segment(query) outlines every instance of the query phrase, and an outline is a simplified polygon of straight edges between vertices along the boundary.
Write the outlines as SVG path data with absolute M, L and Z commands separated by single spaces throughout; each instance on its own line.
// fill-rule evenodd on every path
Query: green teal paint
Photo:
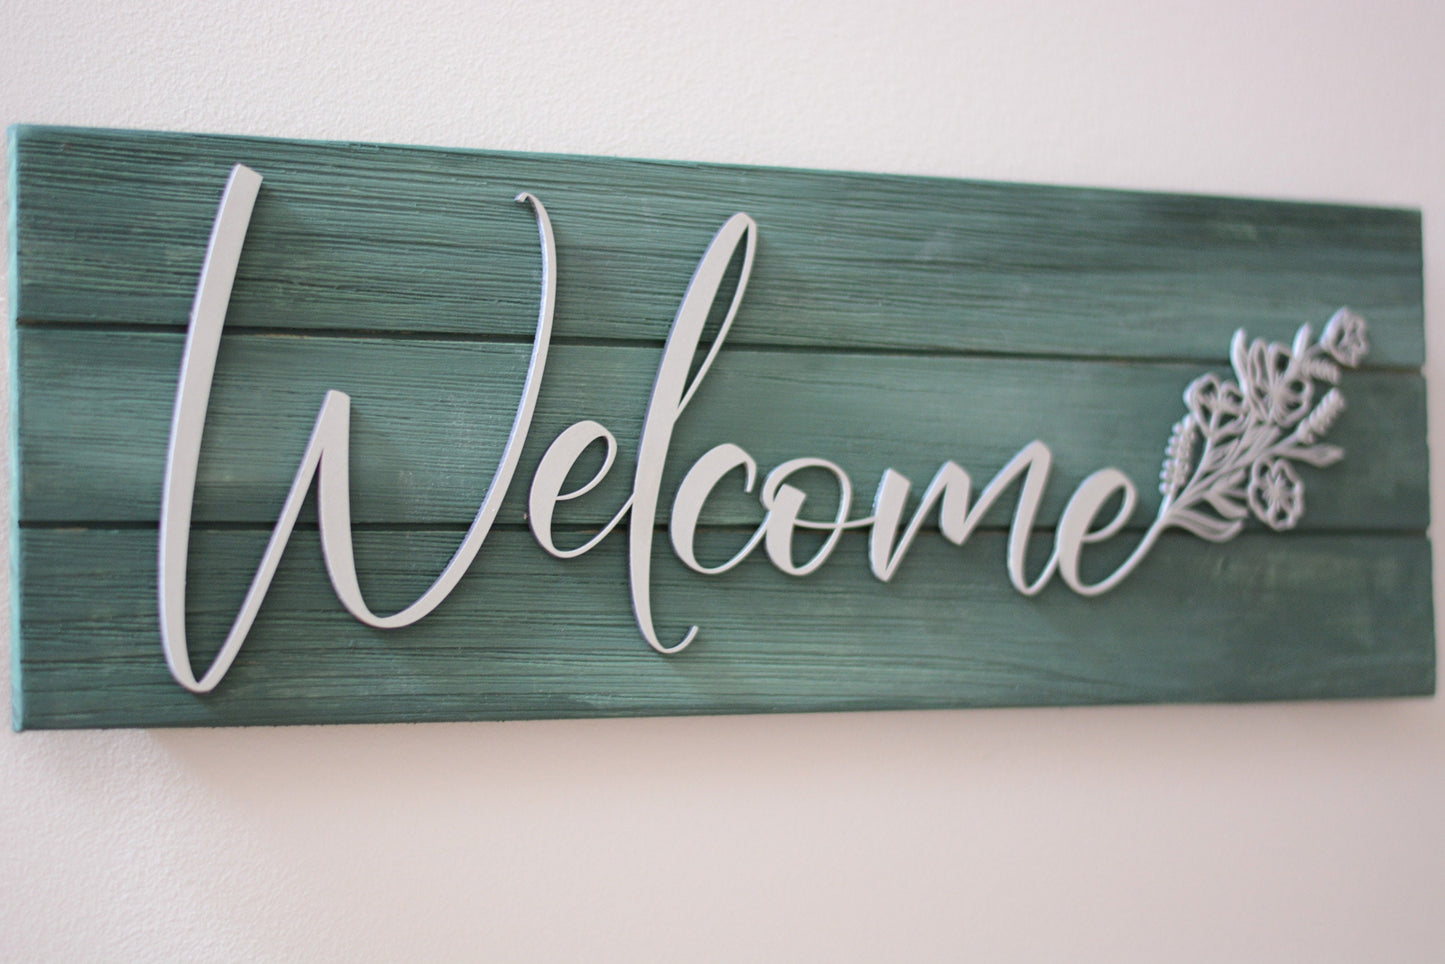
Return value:
M 247 724 L 1411 695 L 1434 692 L 1424 406 L 1420 228 L 1416 212 L 798 171 L 22 126 L 11 130 L 12 363 L 16 366 L 15 721 L 21 727 Z M 527 530 L 526 495 L 543 450 L 572 421 L 595 418 L 617 438 L 617 465 L 593 492 L 557 507 L 558 543 L 585 543 L 627 499 L 646 404 L 673 314 L 714 231 L 739 210 L 758 224 L 757 260 L 727 343 L 677 426 L 662 475 L 657 524 L 664 528 L 682 475 L 710 447 L 732 441 L 756 457 L 761 477 L 788 458 L 821 457 L 846 469 L 856 489 L 854 517 L 866 512 L 883 469 L 903 471 L 920 491 L 944 458 L 966 467 L 978 490 L 1028 441 L 1044 440 L 1055 462 L 1028 558 L 1043 561 L 1067 497 L 1095 469 L 1115 465 L 1140 487 L 1140 503 L 1123 535 L 1090 551 L 1100 576 L 1139 538 L 1160 504 L 1154 486 L 1186 384 L 1208 370 L 1226 374 L 1234 329 L 1281 343 L 1346 303 L 1370 322 L 1371 353 L 1339 382 L 1349 407 L 1327 434 L 1345 460 L 1300 472 L 1309 503 L 1297 529 L 1279 534 L 1259 526 L 1222 545 L 1172 531 L 1115 591 L 1083 599 L 1055 580 L 1035 597 L 1014 592 L 1003 563 L 1016 486 L 962 547 L 924 530 L 889 583 L 870 575 L 866 531 L 849 532 L 817 573 L 789 579 L 758 551 L 733 570 L 710 578 L 682 568 L 661 530 L 653 541 L 653 608 L 664 642 L 703 627 L 686 651 L 662 657 L 642 641 L 629 603 L 626 532 L 573 561 L 548 557 Z M 193 664 L 202 671 L 240 603 L 326 390 L 351 394 L 352 504 L 361 587 L 380 613 L 412 601 L 448 561 L 495 469 L 520 395 L 538 308 L 537 225 L 511 199 L 525 189 L 545 202 L 557 235 L 555 332 L 532 431 L 490 536 L 456 592 L 420 623 L 384 632 L 352 620 L 327 584 L 309 507 L 235 666 L 212 694 L 188 694 L 167 673 L 156 622 L 156 521 L 181 341 L 221 187 L 235 162 L 265 176 L 240 262 L 201 451 L 187 600 Z M 732 474 L 704 506 L 697 554 L 718 564 L 747 540 L 764 512 Z M 837 485 L 818 473 L 797 477 L 824 518 Z

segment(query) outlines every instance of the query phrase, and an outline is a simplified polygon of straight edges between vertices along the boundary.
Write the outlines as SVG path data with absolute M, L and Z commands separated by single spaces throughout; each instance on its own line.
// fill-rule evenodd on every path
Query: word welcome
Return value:
M 756 489 L 760 466 L 745 449 L 727 441 L 710 449 L 689 468 L 672 499 L 670 537 L 674 552 L 686 566 L 704 575 L 729 571 L 762 546 L 769 561 L 783 573 L 802 577 L 824 565 L 846 530 L 867 529 L 869 566 L 879 581 L 891 581 L 925 521 L 936 509 L 940 534 L 956 546 L 966 542 L 992 506 L 1015 485 L 1019 491 L 1007 541 L 1006 573 L 1018 593 L 1036 595 L 1056 574 L 1077 594 L 1097 595 L 1111 590 L 1141 562 L 1164 529 L 1175 525 L 1217 542 L 1237 534 L 1249 509 L 1276 529 L 1293 525 L 1301 510 L 1289 508 L 1292 457 L 1325 466 L 1344 453 L 1312 442 L 1344 404 L 1337 396 L 1313 411 L 1309 377 L 1328 377 L 1326 352 L 1363 354 L 1363 322 L 1342 311 L 1316 347 L 1305 325 L 1292 350 L 1236 337 L 1232 350 L 1240 384 L 1201 377 L 1186 391 L 1187 414 L 1171 438 L 1159 515 L 1124 562 L 1097 583 L 1080 577 L 1082 548 L 1117 535 L 1137 505 L 1136 485 L 1116 468 L 1099 469 L 1077 485 L 1056 527 L 1052 552 L 1032 577 L 1025 558 L 1050 473 L 1053 453 L 1041 441 L 1030 441 L 974 496 L 971 475 L 953 461 L 944 461 L 905 522 L 913 482 L 890 468 L 881 473 L 870 516 L 852 518 L 853 483 L 843 468 L 822 458 L 793 458 L 770 470 L 758 491 L 763 520 L 729 560 L 711 567 L 698 561 L 694 543 L 702 507 L 729 475 L 741 470 L 743 491 Z M 192 669 L 185 629 L 185 591 L 190 524 L 203 429 L 225 317 L 261 176 L 240 164 L 234 167 L 219 205 L 193 302 L 175 399 L 162 495 L 158 568 L 160 627 L 165 658 L 175 680 L 194 693 L 210 692 L 228 672 L 256 618 L 313 481 L 316 485 L 321 547 L 331 586 L 344 608 L 363 624 L 382 629 L 404 627 L 425 618 L 453 591 L 480 551 L 512 482 L 532 421 L 549 351 L 555 303 L 556 255 L 552 224 L 541 201 L 527 192 L 517 196 L 536 216 L 543 266 L 539 312 L 525 384 L 498 467 L 463 540 L 431 586 L 409 606 L 387 616 L 372 612 L 360 590 L 353 552 L 349 476 L 350 397 L 336 390 L 326 392 L 293 481 L 244 600 L 212 665 L 198 679 Z M 697 639 L 697 625 L 676 642 L 664 643 L 654 627 L 651 599 L 651 560 L 664 471 L 675 427 L 721 351 L 744 296 L 756 254 L 758 226 L 741 212 L 723 223 L 695 268 L 663 350 L 642 427 L 631 494 L 599 532 L 579 546 L 558 547 L 551 524 L 557 504 L 585 496 L 611 472 L 619 446 L 612 432 L 594 420 L 578 420 L 550 442 L 532 481 L 528 501 L 531 532 L 544 550 L 564 560 L 589 552 L 627 519 L 631 602 L 641 637 L 660 654 L 677 654 Z M 807 494 L 789 481 L 806 470 L 823 470 L 836 480 L 839 499 L 831 520 L 802 519 Z M 696 371 L 691 368 L 726 272 L 741 250 L 741 270 L 721 326 Z M 600 442 L 606 451 L 601 465 L 585 483 L 562 491 L 582 454 Z M 794 536 L 804 530 L 823 534 L 822 544 L 803 562 L 795 559 Z M 1290 423 L 1328 407 L 1306 435 Z M 1203 453 L 1194 455 L 1194 439 L 1203 437 Z M 1268 406 L 1287 403 L 1295 407 L 1277 413 Z

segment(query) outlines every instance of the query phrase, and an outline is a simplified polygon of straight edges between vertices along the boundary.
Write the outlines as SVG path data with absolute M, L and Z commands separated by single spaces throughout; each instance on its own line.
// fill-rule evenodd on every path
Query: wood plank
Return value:
M 1112 702 L 1216 701 L 1428 694 L 1435 688 L 1429 545 L 1420 536 L 1247 535 L 1224 547 L 1186 537 L 1166 538 L 1146 565 L 1106 600 L 1083 599 L 1055 585 L 1033 599 L 1020 598 L 1006 584 L 1001 536 L 982 534 L 961 549 L 923 537 L 893 584 L 879 584 L 867 573 L 861 537 L 851 536 L 828 565 L 806 580 L 788 579 L 757 558 L 720 578 L 682 572 L 659 550 L 655 609 L 664 636 L 701 625 L 699 640 L 677 657 L 661 657 L 641 643 L 628 606 L 621 539 L 570 563 L 549 558 L 520 530 L 496 531 L 457 593 L 424 624 L 388 633 L 369 630 L 344 614 L 324 583 L 314 531 L 298 533 L 255 628 L 232 672 L 215 693 L 200 698 L 182 690 L 166 673 L 155 628 L 154 531 L 31 530 L 21 533 L 24 575 L 17 654 L 25 689 L 14 698 L 19 727 L 207 725 L 801 711 Z M 194 540 L 190 601 L 192 638 L 215 642 L 233 612 L 264 541 L 261 532 L 199 531 Z M 359 543 L 361 571 L 378 606 L 404 604 L 451 549 L 451 533 L 364 532 Z
M 231 307 L 233 326 L 526 336 L 534 323 L 538 263 L 533 220 L 510 199 L 523 188 L 542 196 L 558 229 L 558 322 L 589 338 L 660 340 L 698 257 L 726 216 L 744 209 L 760 224 L 757 268 L 733 336 L 734 344 L 883 348 L 916 351 L 1210 359 L 1236 327 L 1290 329 L 1348 304 L 1371 320 L 1374 347 L 1368 365 L 1418 367 L 1423 363 L 1421 227 L 1418 212 L 856 174 L 188 135 L 17 126 L 10 135 L 18 218 L 12 252 L 19 269 L 13 308 L 22 324 L 64 321 L 183 326 L 221 186 L 232 162 L 246 162 L 266 176 Z
M 1041 438 L 1055 451 L 1056 467 L 1042 521 L 1050 525 L 1081 478 L 1106 464 L 1125 470 L 1142 490 L 1135 524 L 1144 525 L 1158 507 L 1155 486 L 1171 424 L 1185 413 L 1180 392 L 1197 374 L 1228 368 L 1222 357 L 1213 365 L 777 352 L 727 347 L 679 426 L 663 491 L 665 511 L 685 470 L 709 447 L 730 440 L 752 451 L 764 472 L 789 458 L 820 455 L 848 470 L 857 491 L 854 516 L 866 515 L 881 471 L 892 466 L 923 487 L 945 458 L 960 462 L 982 486 L 1027 441 Z M 530 349 L 527 345 L 244 333 L 225 336 L 202 459 L 196 520 L 269 524 L 278 512 L 325 390 L 337 387 L 353 396 L 353 491 L 355 519 L 368 524 L 465 524 L 477 510 L 511 425 Z M 23 329 L 19 336 L 22 522 L 155 522 L 181 339 L 171 333 Z M 1306 471 L 1306 529 L 1420 529 L 1429 524 L 1424 385 L 1419 376 L 1393 372 L 1347 372 L 1341 388 L 1350 406 L 1327 440 L 1346 448 L 1346 460 L 1324 471 Z M 660 349 L 564 345 L 553 350 L 532 435 L 501 521 L 521 524 L 535 463 L 555 435 L 578 418 L 597 418 L 617 435 L 621 451 L 612 475 L 593 495 L 562 507 L 558 521 L 592 526 L 609 519 L 629 491 L 638 435 Z M 709 523 L 749 524 L 762 516 L 756 500 L 731 485 L 709 504 Z M 988 521 L 1003 525 L 1012 509 L 1012 497 Z M 832 482 L 815 490 L 820 501 L 835 498 Z
M 372 721 L 1414 695 L 1433 692 L 1435 663 L 1430 568 L 1419 213 L 1407 211 L 724 166 L 162 134 L 12 127 L 12 329 L 16 351 L 15 714 L 20 727 Z M 1172 532 L 1116 591 L 1088 600 L 1056 584 L 1029 598 L 1011 589 L 1002 562 L 1011 496 L 960 549 L 925 531 L 891 584 L 870 576 L 862 532 L 851 532 L 819 573 L 790 580 L 759 555 L 710 579 L 681 569 L 666 542 L 667 510 L 681 475 L 700 453 L 725 440 L 745 446 L 765 471 L 793 457 L 826 457 L 852 476 L 855 518 L 866 515 L 885 466 L 924 484 L 945 459 L 963 464 L 979 486 L 1033 438 L 1051 446 L 1056 462 L 1035 539 L 1035 568 L 1074 485 L 1101 466 L 1118 466 L 1142 488 L 1133 530 L 1086 551 L 1086 582 L 1112 570 L 1156 510 L 1154 483 L 1187 383 L 1207 371 L 1223 372 L 1232 331 L 1287 342 L 1302 321 L 1320 325 L 1343 303 L 1371 322 L 1367 370 L 1344 374 L 1348 411 L 1327 432 L 1345 461 L 1303 474 L 1308 506 L 1298 532 L 1250 531 L 1224 546 Z M 363 588 L 379 612 L 408 604 L 444 565 L 489 482 L 522 388 L 541 274 L 533 217 L 510 200 L 524 188 L 543 197 L 558 233 L 557 330 L 533 426 L 511 493 L 473 571 L 433 615 L 403 631 L 375 632 L 347 617 L 328 586 L 308 513 L 240 660 L 216 693 L 198 698 L 174 683 L 159 652 L 155 574 L 159 490 L 183 329 L 221 186 L 237 160 L 265 175 L 231 304 L 201 461 L 188 601 L 192 636 L 214 649 L 240 601 L 326 389 L 352 395 L 353 500 Z M 618 534 L 578 561 L 547 557 L 525 528 L 525 494 L 542 450 L 563 427 L 585 417 L 606 423 L 622 447 L 611 478 L 558 513 L 562 545 L 581 543 L 624 502 L 660 349 L 697 260 L 720 223 L 741 209 L 760 224 L 757 266 L 727 346 L 676 429 L 655 529 L 653 609 L 665 640 L 702 626 L 699 642 L 670 659 L 646 647 L 630 609 L 625 538 Z M 763 512 L 731 483 L 707 505 L 699 556 L 720 562 L 745 540 Z M 833 498 L 831 481 L 797 477 L 816 502 Z

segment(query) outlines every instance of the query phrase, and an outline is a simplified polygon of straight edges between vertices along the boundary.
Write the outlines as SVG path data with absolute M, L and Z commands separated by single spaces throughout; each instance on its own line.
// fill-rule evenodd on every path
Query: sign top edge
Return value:
M 1315 198 L 1281 198 L 1263 195 L 1146 189 L 1074 183 L 1046 183 L 1029 181 L 904 173 L 856 169 L 829 168 L 599 154 L 517 150 L 347 139 L 336 140 L 211 132 L 174 131 L 145 128 L 111 128 L 15 122 L 7 129 L 12 169 L 25 142 L 32 137 L 73 136 L 77 137 L 118 136 L 157 140 L 188 138 L 220 143 L 279 145 L 358 152 L 402 151 L 446 155 L 575 162 L 605 162 L 649 167 L 688 168 L 846 179 L 887 180 L 903 185 L 933 185 L 966 184 L 983 188 L 1024 189 L 1049 193 L 1094 195 L 1099 198 L 1148 196 L 1164 199 L 1213 201 L 1224 200 L 1297 208 L 1326 208 L 1338 211 L 1396 215 L 1422 223 L 1422 208 L 1412 205 L 1362 203 Z

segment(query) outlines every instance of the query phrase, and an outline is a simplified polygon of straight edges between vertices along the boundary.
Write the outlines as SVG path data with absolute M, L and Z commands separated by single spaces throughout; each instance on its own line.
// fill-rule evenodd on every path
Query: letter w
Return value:
M 382 629 L 410 625 L 432 612 L 456 586 L 478 552 L 495 519 L 516 468 L 533 415 L 550 341 L 555 295 L 555 247 L 550 222 L 542 203 L 530 194 L 519 194 L 517 201 L 531 204 L 538 222 L 543 258 L 541 307 L 525 387 L 501 461 L 483 501 L 460 546 L 434 583 L 413 604 L 390 616 L 377 616 L 366 605 L 358 584 L 353 551 L 349 498 L 349 395 L 328 390 L 283 507 L 241 607 L 219 652 L 199 681 L 193 674 L 185 631 L 185 592 L 190 528 L 201 441 L 221 336 L 239 259 L 262 177 L 241 164 L 232 169 L 214 223 L 191 312 L 172 419 L 159 525 L 158 592 L 161 638 L 166 661 L 174 678 L 190 692 L 210 692 L 227 673 L 257 616 L 312 482 L 316 478 L 322 551 L 332 586 L 345 608 L 362 623 Z

